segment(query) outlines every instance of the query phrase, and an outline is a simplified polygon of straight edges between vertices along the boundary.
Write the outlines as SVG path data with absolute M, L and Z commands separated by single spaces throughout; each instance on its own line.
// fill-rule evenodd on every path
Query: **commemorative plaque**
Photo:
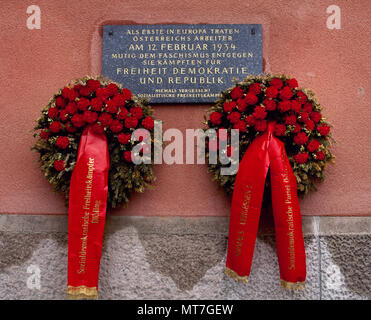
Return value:
M 250 74 L 262 74 L 262 26 L 258 24 L 198 24 L 196 25 L 107 25 L 103 27 L 102 74 L 121 84 L 134 92 L 140 97 L 149 99 L 151 103 L 211 103 L 218 99 L 221 90 L 233 85 L 233 79 L 241 80 Z

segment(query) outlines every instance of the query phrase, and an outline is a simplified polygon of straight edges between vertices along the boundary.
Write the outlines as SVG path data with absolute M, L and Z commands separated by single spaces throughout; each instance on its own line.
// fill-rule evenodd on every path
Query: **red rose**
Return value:
M 112 83 L 110 83 L 106 88 L 107 94 L 110 96 L 117 95 L 119 91 L 119 90 L 116 84 Z
M 154 120 L 149 116 L 146 117 L 146 118 L 142 120 L 142 124 L 144 128 L 148 130 L 152 130 L 154 127 Z
M 72 101 L 73 101 L 77 98 L 78 94 L 74 89 L 70 89 L 68 96 L 69 100 Z
M 291 88 L 289 86 L 285 86 L 280 92 L 280 98 L 283 100 L 289 100 L 293 95 Z
M 55 121 L 51 123 L 49 127 L 50 132 L 54 133 L 58 133 L 62 128 L 62 126 L 60 122 L 59 121 Z
M 61 96 L 58 96 L 56 99 L 56 106 L 59 108 L 63 108 L 66 104 L 67 101 Z
M 250 126 L 254 126 L 256 122 L 256 120 L 254 116 L 253 115 L 249 115 L 245 120 L 248 125 Z
M 73 88 L 77 95 L 78 96 L 79 95 L 79 91 L 83 86 L 83 85 L 79 83 L 75 85 L 74 84 Z
M 130 162 L 132 162 L 132 156 L 131 158 L 132 152 L 130 151 L 125 151 L 124 153 L 124 157 L 125 161 Z
M 107 113 L 103 113 L 99 116 L 98 120 L 101 124 L 103 127 L 107 127 L 108 126 L 112 123 L 113 119 L 112 115 Z
M 121 132 L 123 128 L 123 124 L 118 120 L 113 120 L 110 126 L 111 131 L 115 133 Z
M 278 90 L 277 87 L 273 86 L 271 86 L 267 88 L 265 94 L 267 98 L 276 98 L 277 94 L 278 94 Z
M 310 117 L 315 123 L 318 123 L 322 118 L 322 116 L 320 112 L 311 112 Z
M 132 115 L 133 116 L 139 120 L 140 119 L 143 117 L 143 111 L 141 107 L 140 106 L 136 106 L 129 109 L 131 110 L 129 111 Z
M 247 100 L 242 98 L 239 98 L 237 101 L 237 107 L 240 112 L 244 112 L 246 109 L 248 105 Z
M 317 131 L 319 132 L 321 136 L 327 136 L 330 132 L 330 127 L 326 125 L 322 124 L 322 125 L 317 127 Z
M 273 79 L 269 82 L 270 86 L 273 86 L 277 88 L 278 89 L 279 89 L 283 86 L 283 82 L 282 80 L 278 78 L 275 78 Z
M 229 104 L 233 107 L 231 108 L 236 108 L 237 105 L 235 101 L 230 101 Z
M 79 114 L 76 114 L 72 116 L 71 121 L 74 126 L 78 128 L 79 128 L 85 125 L 84 117 L 83 116 Z
M 61 109 L 60 115 L 60 119 L 63 121 L 61 122 L 66 122 L 68 119 L 68 115 L 66 109 L 62 110 Z
M 128 144 L 130 142 L 131 138 L 131 134 L 121 133 L 120 133 L 117 138 L 118 138 L 119 143 L 122 144 Z
M 112 99 L 110 100 L 106 100 L 106 105 L 105 107 L 106 111 L 112 114 L 116 114 L 118 110 L 118 109 L 114 100 Z
M 277 107 L 280 112 L 283 113 L 289 111 L 291 108 L 291 102 L 287 100 L 285 101 L 281 101 L 278 103 L 278 107 Z
M 40 133 L 40 137 L 45 140 L 49 140 L 48 139 L 50 135 L 50 133 L 45 130 L 42 130 Z
M 291 100 L 290 103 L 291 101 L 291 108 L 294 112 L 299 113 L 301 108 L 301 105 L 299 101 L 295 100 Z
M 227 118 L 230 122 L 234 124 L 235 123 L 236 123 L 240 120 L 241 114 L 238 112 L 237 111 L 230 113 L 227 117 Z
M 247 104 L 249 105 L 253 105 L 257 103 L 258 101 L 258 100 L 257 96 L 251 93 L 248 93 L 245 97 L 244 99 Z
M 77 104 L 77 108 L 82 111 L 86 111 L 88 108 L 90 104 L 90 100 L 85 98 L 80 98 L 80 99 Z
M 303 153 L 299 153 L 293 156 L 294 159 L 297 163 L 302 164 L 306 163 L 309 155 L 307 155 L 309 154 L 305 152 Z
M 56 118 L 57 117 L 59 112 L 58 108 L 54 107 L 51 107 L 48 111 L 48 116 L 52 119 Z
M 301 126 L 298 124 L 294 124 L 293 134 L 294 133 L 299 133 L 301 130 Z
M 249 90 L 248 88 L 249 93 L 251 93 L 255 95 L 257 95 L 261 93 L 261 84 L 259 83 L 254 83 L 250 85 Z
M 263 101 L 263 105 L 267 108 L 265 109 L 269 111 L 274 111 L 276 108 L 276 104 L 274 100 L 270 99 L 266 99 Z
M 325 153 L 323 151 L 319 151 L 314 155 L 316 155 L 316 159 L 319 160 L 324 160 L 325 158 Z
M 257 120 L 261 120 L 265 119 L 265 118 L 267 114 L 268 113 L 264 110 L 266 109 L 260 106 L 256 106 L 258 107 L 255 107 L 253 115 Z
M 128 128 L 136 128 L 138 124 L 138 119 L 132 116 L 125 118 L 125 127 Z
M 75 100 L 75 99 L 77 96 L 77 94 L 74 89 L 73 89 L 66 87 L 62 90 L 62 96 L 66 99 L 70 100 L 71 101 Z
M 96 122 L 98 118 L 98 114 L 95 112 L 89 111 L 85 111 L 83 115 L 84 121 L 90 124 L 92 124 Z
M 210 115 L 210 120 L 212 124 L 217 125 L 221 124 L 221 122 L 222 114 L 218 112 L 212 112 Z
M 92 109 L 95 111 L 100 112 L 103 106 L 103 101 L 101 97 L 97 97 L 93 99 L 92 98 L 91 103 Z
M 308 130 L 312 131 L 314 129 L 315 125 L 313 121 L 312 120 L 308 120 L 305 122 L 305 126 Z
M 246 123 L 244 121 L 240 120 L 238 122 L 234 124 L 233 129 L 236 129 L 240 131 L 238 132 L 246 132 Z
M 233 88 L 231 92 L 231 98 L 234 100 L 236 100 L 243 97 L 244 93 L 243 89 L 242 88 L 237 86 L 238 87 Z
M 308 137 L 305 132 L 299 132 L 294 138 L 294 142 L 298 145 L 302 145 L 306 144 L 307 140 L 308 142 Z
M 67 132 L 71 133 L 75 133 L 77 130 L 78 129 L 74 127 L 71 122 L 67 122 L 69 123 L 66 123 L 65 128 Z
M 303 122 L 307 122 L 309 119 L 309 114 L 306 112 L 300 112 L 299 117 L 299 121 Z
M 126 101 L 130 100 L 132 95 L 131 91 L 129 89 L 123 88 L 122 90 L 122 94 L 121 94 Z
M 115 103 L 118 107 L 122 107 L 125 106 L 126 102 L 126 99 L 125 95 L 121 94 L 117 94 L 119 95 L 114 96 L 113 99 Z
M 59 136 L 56 141 L 55 143 L 58 148 L 65 149 L 67 148 L 69 144 L 69 140 L 68 138 L 63 136 Z
M 289 114 L 291 115 L 286 115 L 285 120 L 285 124 L 288 125 L 294 125 L 296 123 L 297 117 L 293 114 Z
M 103 88 L 98 88 L 96 91 L 96 97 L 98 97 L 102 99 L 103 100 L 107 99 L 108 98 L 110 93 L 109 92 L 105 87 Z
M 320 142 L 317 140 L 311 140 L 307 145 L 307 147 L 308 151 L 313 152 L 317 150 L 318 150 L 319 146 L 320 146 Z
M 313 111 L 313 106 L 310 102 L 306 102 L 303 107 L 303 111 L 308 112 L 308 113 Z
M 294 88 L 298 87 L 298 83 L 296 79 L 294 78 L 290 79 L 289 78 L 286 82 L 289 87 Z
M 92 79 L 89 79 L 86 84 L 87 84 L 88 87 L 94 91 L 96 91 L 99 87 L 100 89 L 100 81 Z
M 77 107 L 75 102 L 72 102 L 68 103 L 65 109 L 66 113 L 68 113 L 70 115 L 74 115 L 77 111 Z
M 233 101 L 229 102 L 225 101 L 227 102 L 224 102 L 223 106 L 223 110 L 228 113 L 230 113 L 236 106 L 236 102 Z
M 56 170 L 59 171 L 63 171 L 65 169 L 65 165 L 63 160 L 55 160 L 53 165 Z
M 286 126 L 282 124 L 276 124 L 274 130 L 274 134 L 277 136 L 282 136 L 284 135 L 286 130 Z
M 266 130 L 267 126 L 267 121 L 265 120 L 256 120 L 255 127 L 256 130 L 262 132 L 264 132 Z
M 105 131 L 104 132 L 104 128 L 101 124 L 95 123 L 94 123 L 92 127 L 92 129 L 95 133 L 99 134 L 103 134 Z
M 90 87 L 86 86 L 82 86 L 79 90 L 80 95 L 84 96 L 89 97 L 95 90 Z
M 128 113 L 128 110 L 126 108 L 122 107 L 121 106 L 120 111 L 117 115 L 117 119 L 122 120 L 123 120 L 127 117 Z
M 300 91 L 299 92 L 298 90 L 297 95 L 301 104 L 305 104 L 307 101 L 307 97 L 304 92 Z

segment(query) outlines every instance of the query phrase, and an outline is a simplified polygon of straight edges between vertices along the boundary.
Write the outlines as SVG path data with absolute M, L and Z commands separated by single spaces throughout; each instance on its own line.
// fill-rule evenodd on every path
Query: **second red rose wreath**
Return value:
M 292 168 L 298 182 L 298 193 L 303 196 L 312 190 L 316 190 L 315 184 L 325 179 L 324 171 L 327 163 L 333 162 L 334 157 L 329 148 L 332 140 L 330 130 L 331 126 L 322 113 L 322 107 L 311 90 L 299 88 L 297 80 L 283 75 L 268 75 L 264 76 L 250 76 L 234 87 L 222 92 L 222 98 L 209 110 L 209 118 L 206 122 L 208 128 L 221 129 L 238 129 L 240 133 L 240 160 L 255 137 L 267 130 L 267 126 L 270 121 L 275 121 L 274 135 L 283 141 Z M 214 165 L 209 165 L 209 170 L 220 184 L 229 194 L 233 193 L 235 176 L 220 176 L 221 163 Z
M 232 128 L 239 131 L 239 167 L 237 175 L 221 175 L 222 163 L 209 164 L 209 170 L 227 193 L 233 193 L 230 222 L 226 274 L 241 281 L 247 282 L 250 271 L 263 197 L 272 204 L 275 225 L 277 250 L 280 272 L 281 283 L 285 288 L 299 289 L 304 287 L 306 275 L 305 253 L 301 222 L 301 214 L 297 195 L 306 195 L 309 191 L 317 189 L 315 185 L 325 179 L 324 173 L 327 163 L 333 162 L 334 157 L 329 148 L 332 142 L 330 125 L 322 113 L 322 107 L 311 90 L 300 88 L 296 79 L 281 75 L 250 76 L 226 91 L 222 92 L 222 96 L 210 110 L 206 126 L 217 131 L 217 140 L 208 140 L 206 155 L 210 158 L 210 153 L 218 151 L 219 140 L 226 139 L 224 130 L 219 134 L 219 129 L 226 129 L 230 136 Z M 230 144 L 226 150 L 219 150 L 230 156 L 235 152 Z

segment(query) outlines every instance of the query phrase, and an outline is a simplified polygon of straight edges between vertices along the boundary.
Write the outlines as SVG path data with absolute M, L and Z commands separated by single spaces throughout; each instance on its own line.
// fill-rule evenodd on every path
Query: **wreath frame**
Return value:
M 145 142 L 153 144 L 154 140 L 153 125 L 154 125 L 153 110 L 146 99 L 141 99 L 120 84 L 102 76 L 86 76 L 70 82 L 65 87 L 58 90 L 42 109 L 41 115 L 36 121 L 36 125 L 33 129 L 33 135 L 36 140 L 31 149 L 39 154 L 38 160 L 40 167 L 46 178 L 53 186 L 53 191 L 64 194 L 66 206 L 68 203 L 71 175 L 77 160 L 78 149 L 81 135 L 86 125 L 76 128 L 76 132 L 68 132 L 65 126 L 74 127 L 71 120 L 73 115 L 64 113 L 66 121 L 62 121 L 60 117 L 61 112 L 71 101 L 77 105 L 82 97 L 87 99 L 91 102 L 85 111 L 95 112 L 99 115 L 104 114 L 110 114 L 113 120 L 118 120 L 117 115 L 124 109 L 128 110 L 127 117 L 135 117 L 130 112 L 132 107 L 140 107 L 141 111 L 138 116 L 138 125 L 133 128 L 125 128 L 124 119 L 119 120 L 123 125 L 123 130 L 114 133 L 109 126 L 104 126 L 98 119 L 93 125 L 106 134 L 108 146 L 110 166 L 109 170 L 108 183 L 107 208 L 115 208 L 121 205 L 127 206 L 132 192 L 142 192 L 151 187 L 156 178 L 153 172 L 153 162 L 149 164 L 142 163 L 137 165 L 130 161 L 127 152 L 131 153 L 131 149 L 140 142 L 131 140 L 124 144 L 119 142 L 118 137 L 120 133 L 130 134 L 140 126 L 150 132 L 150 136 Z M 81 88 L 87 88 L 90 82 L 94 84 L 100 83 L 101 92 L 108 87 L 115 91 L 117 86 L 117 93 L 105 99 L 102 95 L 103 103 L 100 112 L 92 109 L 91 100 L 98 97 L 97 88 L 88 94 L 81 95 Z M 125 94 L 128 98 L 122 106 L 117 106 L 117 113 L 107 112 L 107 100 L 113 100 L 115 96 Z M 59 136 L 68 137 L 68 146 L 63 149 L 55 145 Z M 61 129 L 56 133 L 50 132 L 50 125 L 57 121 L 61 123 Z M 67 101 L 63 107 L 58 106 L 57 99 Z M 73 95 L 71 88 L 77 96 L 70 100 L 64 96 Z M 84 115 L 83 111 L 78 108 L 75 114 Z M 151 148 L 151 159 L 153 159 L 153 148 Z M 147 121 L 146 127 L 143 126 L 143 121 Z M 50 117 L 58 111 L 58 115 Z M 56 108 L 51 113 L 50 108 Z
M 240 82 L 235 79 L 235 85 L 221 92 L 221 96 L 207 112 L 203 119 L 207 129 L 227 129 L 228 137 L 230 137 L 231 129 L 238 129 L 240 134 L 239 143 L 239 160 L 241 161 L 248 147 L 255 137 L 266 130 L 256 130 L 256 121 L 251 118 L 256 111 L 256 107 L 265 108 L 257 111 L 258 117 L 263 117 L 263 113 L 266 112 L 266 116 L 258 121 L 266 121 L 265 128 L 268 121 L 275 121 L 277 127 L 285 125 L 284 134 L 277 137 L 284 142 L 287 155 L 297 181 L 297 193 L 302 198 L 312 190 L 317 191 L 316 185 L 320 182 L 324 181 L 326 177 L 324 172 L 328 163 L 335 163 L 335 157 L 329 148 L 336 142 L 332 136 L 331 128 L 333 127 L 322 114 L 323 108 L 312 90 L 299 87 L 296 79 L 282 74 L 271 74 L 267 73 L 262 75 L 252 75 L 247 77 Z M 212 174 L 212 180 L 217 181 L 227 194 L 232 194 L 233 192 L 236 175 L 221 175 L 221 168 L 226 165 L 221 164 L 218 157 L 217 164 L 211 164 L 208 160 L 208 172 Z M 289 110 L 282 112 L 277 108 L 280 101 L 299 101 L 300 109 L 296 106 L 295 107 L 298 112 L 294 111 L 291 105 Z M 294 138 L 297 129 L 296 125 L 300 125 L 300 132 L 304 132 L 308 140 L 303 144 L 299 145 L 295 143 Z M 269 174 L 265 184 L 264 203 L 270 200 L 270 181 Z M 308 143 L 313 140 L 319 141 L 319 147 L 313 152 L 308 151 Z M 274 100 L 275 106 L 274 110 L 269 110 L 264 103 L 265 99 Z M 232 117 L 229 115 L 233 112 L 240 113 L 239 120 L 245 122 L 231 122 Z M 286 115 L 295 115 L 296 119 L 295 124 L 286 124 Z M 276 97 L 272 88 L 268 90 L 273 92 L 273 97 L 266 96 L 268 87 L 276 87 L 277 91 Z M 210 149 L 210 139 L 206 145 L 206 158 L 209 159 Z M 282 99 L 280 94 L 285 95 L 284 89 L 289 97 L 291 90 L 292 96 L 288 99 Z M 308 153 L 307 161 L 303 162 L 305 156 L 301 158 L 295 155 Z M 310 108 L 306 103 L 312 104 L 312 112 Z M 251 94 L 257 97 L 256 103 Z M 250 93 L 249 99 L 245 97 Z M 317 118 L 315 123 L 312 118 Z M 247 106 L 245 100 L 249 100 Z M 297 103 L 289 102 L 293 105 Z M 314 128 L 312 123 L 308 121 L 314 122 Z M 318 129 L 319 125 L 323 129 Z M 273 108 L 271 104 L 269 109 Z M 232 101 L 232 109 L 230 104 Z

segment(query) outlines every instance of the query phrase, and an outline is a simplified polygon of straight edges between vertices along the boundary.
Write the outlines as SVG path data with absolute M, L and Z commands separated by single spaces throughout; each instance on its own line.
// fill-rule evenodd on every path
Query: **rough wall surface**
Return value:
M 43 106 L 57 90 L 73 79 L 89 74 L 96 74 L 101 72 L 101 27 L 105 24 L 194 23 L 261 23 L 263 27 L 263 55 L 266 72 L 285 73 L 295 76 L 302 86 L 312 88 L 325 108 L 325 113 L 334 126 L 334 136 L 339 144 L 333 149 L 337 157 L 337 164 L 328 168 L 327 181 L 320 186 L 319 191 L 301 202 L 303 215 L 370 215 L 371 185 L 368 173 L 371 153 L 369 122 L 371 118 L 371 111 L 369 107 L 371 66 L 369 57 L 371 4 L 369 0 L 355 1 L 339 0 L 335 2 L 341 10 L 341 30 L 329 30 L 326 26 L 328 1 L 291 0 L 222 1 L 210 0 L 205 1 L 183 0 L 164 1 L 130 0 L 93 1 L 89 0 L 73 1 L 39 0 L 36 4 L 41 8 L 41 30 L 29 30 L 26 26 L 28 1 L 1 1 L 0 18 L 1 22 L 0 35 L 2 42 L 0 49 L 1 96 L 0 105 L 0 143 L 2 150 L 0 154 L 0 213 L 63 214 L 67 211 L 60 196 L 53 194 L 47 182 L 39 171 L 36 161 L 37 156 L 29 151 L 33 141 L 30 131 Z M 128 215 L 228 216 L 230 201 L 210 178 L 204 165 L 158 165 L 155 169 L 158 178 L 155 189 L 133 197 L 133 201 L 127 209 L 119 209 L 114 213 Z M 200 128 L 204 112 L 210 107 L 205 105 L 157 105 L 154 114 L 164 121 L 164 129 L 171 128 Z
M 371 250 L 371 218 L 334 218 L 326 220 L 315 217 L 307 217 L 303 223 L 307 260 L 307 281 L 305 291 L 287 291 L 279 285 L 279 274 L 273 230 L 270 226 L 261 225 L 255 249 L 251 273 L 248 284 L 242 284 L 225 276 L 224 271 L 228 230 L 228 220 L 224 218 L 177 218 L 113 217 L 108 220 L 105 234 L 101 264 L 99 298 L 104 299 L 314 299 L 371 299 L 371 277 L 370 272 Z M 67 279 L 67 221 L 64 217 L 26 216 L 2 215 L 0 222 L 0 299 L 66 299 L 65 291 Z M 32 288 L 34 281 L 35 267 L 40 271 L 40 289 Z

